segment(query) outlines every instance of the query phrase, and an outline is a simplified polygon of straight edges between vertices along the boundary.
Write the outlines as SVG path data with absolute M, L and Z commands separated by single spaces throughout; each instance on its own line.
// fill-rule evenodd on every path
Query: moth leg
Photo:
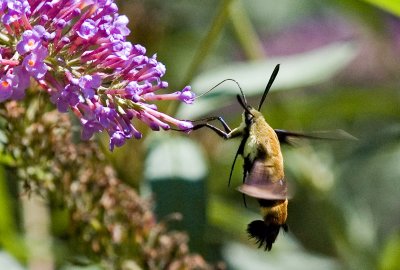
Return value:
M 249 172 L 251 167 L 251 163 L 249 159 L 247 158 L 244 159 L 243 170 L 243 174 L 242 183 L 244 184 Z M 244 205 L 247 209 L 246 197 L 247 196 L 243 193 L 242 196 Z M 244 148 L 244 145 L 243 146 Z
M 212 116 L 214 117 L 210 117 L 197 120 L 191 122 L 206 122 L 207 123 L 212 121 L 217 120 L 221 123 L 224 129 L 227 134 L 231 132 L 232 130 L 228 125 L 224 119 L 220 116 Z M 203 124 L 198 124 L 198 125 L 202 125 Z M 197 126 L 196 124 L 195 127 Z M 206 123 L 202 123 L 204 124 Z
M 243 177 L 242 182 L 245 183 L 245 180 L 247 176 L 247 173 L 245 164 L 244 163 Z M 243 202 L 245 207 L 247 208 L 246 198 L 245 194 L 242 193 Z
M 242 140 L 236 152 L 231 168 L 229 177 L 228 186 L 229 188 L 233 172 L 237 157 L 240 155 L 243 155 L 244 148 L 245 146 L 245 142 L 247 141 L 243 140 Z M 231 133 L 232 135 L 232 132 Z
M 216 134 L 225 139 L 228 139 L 230 137 L 228 133 L 208 123 L 204 123 L 200 124 L 193 126 L 192 130 L 196 130 L 201 128 L 206 127 L 214 131 Z
M 203 127 L 207 127 L 214 131 L 215 132 L 221 137 L 225 139 L 229 139 L 231 136 L 232 130 L 225 121 L 222 117 L 218 116 L 213 116 L 215 117 L 211 117 L 194 121 L 192 122 L 196 122 L 205 121 L 205 123 L 201 123 L 196 125 L 192 128 L 192 130 L 196 130 L 201 128 Z M 208 122 L 218 120 L 222 125 L 224 129 L 224 131 L 208 123 Z
M 247 208 L 246 195 L 244 194 L 242 194 L 243 202 L 245 207 Z
M 218 119 L 224 128 L 226 133 L 231 133 L 232 131 L 232 130 L 225 121 L 222 117 L 218 116 L 217 119 L 217 121 Z

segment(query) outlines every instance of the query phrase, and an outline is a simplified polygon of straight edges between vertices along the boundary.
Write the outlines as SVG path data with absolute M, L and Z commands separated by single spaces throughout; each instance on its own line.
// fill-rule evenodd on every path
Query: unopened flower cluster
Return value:
M 25 105 L 15 100 L 4 102 L 4 106 L 0 106 L 0 125 L 4 131 L 0 146 L 13 157 L 9 159 L 16 162 L 14 169 L 8 166 L 14 178 L 17 177 L 23 183 L 21 196 L 27 196 L 33 191 L 50 204 L 58 207 L 50 209 L 56 213 L 61 211 L 69 226 L 59 234 L 53 235 L 58 245 L 68 249 L 70 258 L 83 258 L 83 260 L 75 260 L 61 261 L 65 256 L 60 254 L 58 264 L 73 264 L 86 261 L 99 266 L 94 269 L 146 269 L 150 270 L 163 269 L 210 270 L 215 269 L 200 256 L 191 253 L 188 244 L 189 239 L 184 232 L 172 231 L 168 229 L 168 220 L 175 221 L 180 215 L 171 215 L 167 218 L 158 222 L 152 210 L 154 206 L 150 200 L 140 197 L 134 188 L 119 179 L 116 172 L 95 142 L 74 142 L 71 122 L 66 114 L 60 114 L 55 110 L 45 111 L 35 102 Z M 1 266 L 1 270 L 10 269 Z M 64 268 L 60 265 L 57 269 Z M 88 266 L 83 269 L 92 268 Z
M 115 146 L 122 146 L 128 138 L 141 138 L 142 134 L 135 128 L 132 121 L 137 119 L 145 123 L 153 130 L 170 129 L 172 125 L 181 130 L 189 130 L 193 125 L 189 122 L 176 119 L 159 111 L 153 102 L 160 100 L 179 100 L 186 103 L 192 103 L 195 97 L 188 85 L 181 91 L 162 95 L 158 91 L 167 88 L 168 84 L 161 79 L 165 73 L 165 66 L 157 60 L 155 55 L 151 57 L 146 56 L 146 49 L 140 45 L 134 45 L 125 39 L 130 32 L 127 26 L 128 20 L 126 16 L 119 15 L 117 5 L 111 0 L 87 0 L 83 1 L 71 0 L 0 0 L 0 102 L 10 99 L 20 100 L 24 98 L 25 92 L 30 85 L 32 79 L 36 81 L 40 88 L 49 93 L 51 102 L 55 104 L 60 112 L 72 111 L 79 119 L 82 125 L 82 139 L 90 139 L 95 132 L 107 131 L 110 137 L 110 149 L 113 150 Z

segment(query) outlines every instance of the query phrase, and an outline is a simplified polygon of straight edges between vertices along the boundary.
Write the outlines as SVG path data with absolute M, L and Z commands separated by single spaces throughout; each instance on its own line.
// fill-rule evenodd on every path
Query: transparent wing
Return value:
M 239 192 L 251 197 L 262 199 L 271 200 L 284 199 L 288 198 L 288 189 L 286 181 L 283 179 L 276 181 L 273 180 L 273 176 L 269 175 L 269 172 L 266 168 L 262 160 L 255 160 L 253 166 L 250 171 L 245 180 L 245 183 L 237 188 Z
M 328 140 L 357 140 L 357 138 L 355 137 L 343 130 L 320 131 L 307 133 L 295 132 L 278 129 L 274 129 L 274 130 L 277 135 L 280 142 L 280 143 L 285 144 L 293 144 L 293 140 L 298 139 L 307 139 Z

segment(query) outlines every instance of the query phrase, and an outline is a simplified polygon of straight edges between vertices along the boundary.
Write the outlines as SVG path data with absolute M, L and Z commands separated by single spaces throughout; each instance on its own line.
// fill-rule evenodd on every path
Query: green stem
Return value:
M 201 42 L 198 48 L 191 64 L 188 69 L 187 73 L 184 77 L 183 84 L 181 85 L 186 85 L 190 82 L 200 66 L 203 63 L 216 42 L 222 30 L 228 19 L 230 11 L 230 7 L 233 1 L 234 0 L 222 0 L 221 4 L 208 32 L 204 39 Z
M 232 6 L 231 11 L 229 15 L 233 28 L 237 37 L 246 56 L 250 60 L 254 60 L 261 59 L 265 57 L 262 45 L 255 30 L 254 29 L 250 20 L 249 19 L 241 0 L 237 0 Z
M 26 262 L 27 258 L 26 252 L 27 252 L 26 246 L 22 238 L 18 233 L 16 221 L 14 220 L 15 214 L 13 211 L 14 210 L 11 204 L 13 201 L 8 191 L 5 169 L 0 165 L 0 211 L 2 216 L 0 223 L 0 244 L 3 250 L 5 250 L 11 254 L 17 259 L 21 262 Z

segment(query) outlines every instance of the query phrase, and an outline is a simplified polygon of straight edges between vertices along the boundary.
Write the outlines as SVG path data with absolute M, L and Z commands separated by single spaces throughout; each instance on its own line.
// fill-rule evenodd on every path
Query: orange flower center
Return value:
M 1 85 L 3 88 L 7 88 L 9 85 L 10 84 L 6 81 L 2 81 L 1 84 Z

